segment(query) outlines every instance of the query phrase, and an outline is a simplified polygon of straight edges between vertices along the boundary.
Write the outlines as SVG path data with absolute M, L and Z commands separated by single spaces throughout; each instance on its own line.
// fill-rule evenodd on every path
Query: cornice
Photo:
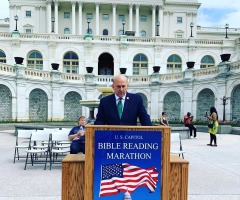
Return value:
M 178 5 L 185 6 L 197 6 L 199 8 L 201 5 L 201 3 L 186 2 L 167 2 L 163 4 L 165 5 L 163 6 L 171 5 L 175 5 L 180 6 Z

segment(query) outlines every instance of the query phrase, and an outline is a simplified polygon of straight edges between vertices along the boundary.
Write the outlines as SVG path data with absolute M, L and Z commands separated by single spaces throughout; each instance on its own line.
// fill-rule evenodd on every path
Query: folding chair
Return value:
M 29 142 L 31 135 L 34 130 L 28 130 L 18 129 L 17 131 L 16 140 L 14 156 L 14 164 L 15 162 L 16 157 L 19 161 L 19 158 L 26 158 L 26 155 L 22 156 L 24 155 L 19 155 L 19 149 L 23 149 L 25 150 L 29 148 Z
M 59 128 L 43 128 L 43 130 L 47 131 L 54 132 L 59 130 Z
M 30 149 L 26 150 L 27 154 L 26 159 L 24 170 L 26 170 L 27 163 L 28 164 L 32 164 L 33 167 L 33 164 L 45 164 L 44 171 L 46 168 L 47 162 L 48 156 L 49 158 L 50 142 L 50 135 L 48 132 L 44 131 L 38 131 L 32 133 L 31 136 L 29 143 L 29 148 Z M 48 141 L 47 145 L 43 145 L 42 142 L 44 141 Z M 31 158 L 31 162 L 28 162 L 29 154 Z M 30 145 L 34 142 L 36 144 L 32 145 Z M 41 145 L 37 145 L 40 141 Z
M 171 133 L 171 149 L 170 153 L 173 154 L 178 154 L 180 158 L 181 154 L 182 156 L 183 160 L 184 159 L 184 155 L 185 151 L 183 150 L 181 141 L 181 137 L 179 133 Z
M 70 145 L 68 137 L 68 133 L 67 133 L 63 130 L 64 131 L 60 130 L 56 132 L 52 132 L 51 137 L 50 158 L 51 156 L 50 163 L 50 169 L 51 171 L 52 164 L 55 163 L 61 163 L 62 160 L 60 161 L 57 160 L 58 156 L 64 156 L 70 152 Z M 55 159 L 56 157 L 56 161 Z

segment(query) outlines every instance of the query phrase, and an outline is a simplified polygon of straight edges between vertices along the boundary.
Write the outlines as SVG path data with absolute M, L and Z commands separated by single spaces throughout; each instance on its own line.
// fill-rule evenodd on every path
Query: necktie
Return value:
M 122 102 L 122 98 L 119 98 L 118 101 L 118 106 L 117 104 L 118 110 L 118 111 L 120 119 L 121 119 L 122 113 L 122 109 L 123 107 Z

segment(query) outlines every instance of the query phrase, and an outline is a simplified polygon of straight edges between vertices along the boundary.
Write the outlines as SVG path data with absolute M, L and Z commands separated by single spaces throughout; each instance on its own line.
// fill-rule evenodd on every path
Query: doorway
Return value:
M 98 65 L 98 75 L 113 75 L 114 73 L 114 60 L 111 54 L 107 53 L 104 53 L 99 56 Z

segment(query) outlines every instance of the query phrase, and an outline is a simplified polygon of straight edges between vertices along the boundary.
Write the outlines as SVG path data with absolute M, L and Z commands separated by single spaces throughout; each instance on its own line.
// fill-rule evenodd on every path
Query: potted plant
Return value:
M 153 69 L 154 73 L 159 73 L 161 67 L 159 66 L 153 66 Z
M 127 70 L 127 68 L 120 68 L 120 72 L 121 74 L 125 74 Z
M 87 73 L 92 73 L 93 71 L 93 67 L 86 67 Z
M 51 63 L 52 69 L 54 70 L 58 70 L 59 68 L 59 64 L 57 63 Z
M 229 61 L 231 54 L 222 54 L 220 55 L 222 62 L 224 62 Z
M 195 63 L 196 62 L 191 61 L 187 61 L 189 62 L 186 62 L 187 66 L 188 69 L 192 69 L 194 67 Z
M 16 65 L 17 64 L 22 64 L 24 59 L 23 57 L 14 57 Z

